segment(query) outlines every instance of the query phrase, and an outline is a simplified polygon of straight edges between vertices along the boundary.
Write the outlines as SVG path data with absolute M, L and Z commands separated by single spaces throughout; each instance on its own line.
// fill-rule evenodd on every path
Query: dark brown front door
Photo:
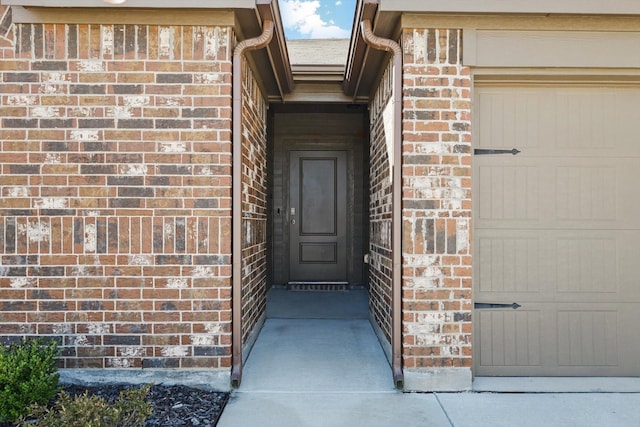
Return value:
M 290 151 L 290 193 L 289 197 L 290 259 L 290 282 L 347 282 L 347 247 L 346 243 L 347 229 L 347 153 L 343 151 Z

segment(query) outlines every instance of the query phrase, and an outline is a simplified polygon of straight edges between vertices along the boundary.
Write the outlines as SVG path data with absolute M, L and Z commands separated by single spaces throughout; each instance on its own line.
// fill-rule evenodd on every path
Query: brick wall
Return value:
M 230 367 L 231 277 L 231 28 L 212 27 L 125 25 L 10 25 L 5 6 L 0 21 L 1 74 L 0 135 L 0 261 L 0 334 L 5 342 L 21 336 L 44 335 L 58 338 L 64 347 L 63 367 Z
M 243 320 L 243 343 L 261 319 L 266 309 L 267 273 L 267 243 L 266 239 L 267 203 L 267 105 L 252 71 L 245 59 L 243 66 L 242 148 L 243 156 L 242 172 L 243 252 L 242 272 L 243 294 L 242 302 Z
M 9 59 L 14 57 L 14 38 L 11 9 L 9 7 L 0 5 L 0 59 Z
M 380 84 L 370 105 L 370 149 L 369 186 L 370 190 L 369 205 L 369 252 L 370 256 L 369 271 L 369 280 L 370 310 L 373 317 L 388 341 L 391 342 L 392 308 L 391 304 L 392 292 L 392 254 L 391 250 L 392 218 L 392 148 L 393 132 L 388 127 L 388 119 L 385 127 L 385 113 L 389 114 L 391 108 L 392 84 L 393 77 L 392 68 L 390 61 Z
M 403 305 L 404 365 L 406 369 L 470 368 L 472 363 L 471 339 L 472 286 L 471 237 L 471 87 L 470 70 L 461 64 L 461 30 L 410 29 L 403 32 L 404 66 L 403 150 L 404 154 L 403 217 L 404 270 L 403 275 Z M 470 381 L 470 369 L 464 369 L 465 373 Z

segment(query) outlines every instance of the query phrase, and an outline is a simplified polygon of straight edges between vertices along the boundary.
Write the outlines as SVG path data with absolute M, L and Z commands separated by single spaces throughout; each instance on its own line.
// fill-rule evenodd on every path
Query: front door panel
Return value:
M 346 242 L 347 170 L 346 151 L 290 151 L 290 199 L 289 217 L 290 239 L 290 281 L 319 282 L 347 282 Z

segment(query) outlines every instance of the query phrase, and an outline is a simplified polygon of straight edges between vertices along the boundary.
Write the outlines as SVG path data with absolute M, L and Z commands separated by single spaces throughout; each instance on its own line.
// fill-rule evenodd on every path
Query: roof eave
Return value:
M 277 2 L 273 0 L 185 0 L 131 0 L 122 4 L 110 5 L 101 0 L 59 0 L 54 3 L 49 0 L 2 0 L 2 4 L 14 6 L 14 21 L 27 23 L 34 22 L 78 23 L 74 21 L 91 16 L 92 23 L 102 23 L 106 24 L 127 21 L 129 14 L 134 15 L 142 21 L 137 23 L 150 23 L 168 25 L 173 13 L 178 13 L 182 10 L 180 25 L 204 25 L 209 23 L 233 26 L 238 41 L 259 36 L 262 32 L 262 25 L 265 20 L 271 20 L 275 26 L 273 37 L 267 48 L 249 53 L 251 61 L 258 76 L 256 76 L 268 99 L 281 99 L 293 90 L 293 77 L 289 60 L 281 17 Z M 225 12 L 224 19 L 213 20 L 208 18 L 214 10 Z M 155 9 L 159 14 L 149 13 Z
M 258 36 L 262 33 L 262 26 L 265 20 L 274 21 L 274 33 L 271 41 L 266 48 L 253 51 L 246 54 L 252 65 L 260 86 L 265 92 L 266 98 L 270 101 L 282 100 L 285 96 L 293 90 L 293 79 L 280 12 L 276 0 L 252 0 L 253 8 L 236 10 L 236 33 L 239 41 Z
M 377 11 L 378 5 L 378 0 L 367 0 L 363 1 L 358 1 L 356 5 L 356 12 L 354 18 L 354 22 L 352 26 L 352 32 L 345 71 L 344 91 L 347 96 L 355 96 L 358 87 L 363 65 L 367 50 L 367 46 L 363 39 L 359 29 L 359 25 L 365 18 L 373 21 Z
M 380 12 L 399 11 L 410 13 L 419 13 L 424 12 L 433 13 L 496 14 L 563 14 L 618 15 L 633 15 L 640 14 L 640 3 L 636 0 L 565 0 L 561 1 L 553 0 L 519 1 L 489 0 L 449 0 L 445 1 L 439 0 L 381 0 L 380 5 Z
M 387 54 L 369 49 L 364 42 L 360 29 L 360 23 L 367 19 L 372 22 L 373 32 L 379 37 L 395 39 L 399 34 L 401 23 L 400 17 L 407 13 L 450 14 L 471 15 L 502 14 L 535 15 L 539 14 L 576 15 L 600 15 L 635 16 L 640 15 L 640 2 L 636 0 L 610 0 L 606 2 L 599 0 L 538 0 L 534 2 L 494 0 L 446 0 L 358 0 L 357 4 L 345 74 L 344 89 L 346 95 L 361 100 L 371 97 L 371 92 L 380 76 L 363 70 L 379 70 Z
M 266 49 L 269 63 L 273 71 L 277 87 L 277 95 L 273 90 L 269 90 L 269 98 L 272 99 L 276 96 L 283 100 L 285 95 L 291 93 L 294 87 L 294 80 L 285 38 L 281 16 L 277 1 L 269 0 L 257 0 L 255 1 L 261 21 L 270 20 L 274 22 L 275 26 L 273 39 Z
M 383 63 L 388 56 L 386 52 L 370 49 L 363 39 L 360 29 L 360 23 L 364 20 L 371 20 L 374 32 L 377 36 L 385 38 L 392 38 L 397 35 L 401 12 L 396 10 L 383 12 L 380 0 L 359 0 L 357 6 L 345 73 L 344 90 L 346 95 L 361 101 L 369 98 L 372 89 L 379 77 L 376 73 L 365 73 L 364 70 L 380 70 Z

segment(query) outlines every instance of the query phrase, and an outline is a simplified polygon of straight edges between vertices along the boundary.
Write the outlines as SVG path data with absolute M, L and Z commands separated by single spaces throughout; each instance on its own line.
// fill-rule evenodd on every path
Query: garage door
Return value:
M 640 376 L 640 87 L 573 86 L 565 84 L 519 87 L 510 86 L 478 86 L 475 91 L 474 194 L 474 315 L 474 354 L 476 375 L 537 376 Z M 521 152 L 514 155 L 509 151 L 515 148 Z

